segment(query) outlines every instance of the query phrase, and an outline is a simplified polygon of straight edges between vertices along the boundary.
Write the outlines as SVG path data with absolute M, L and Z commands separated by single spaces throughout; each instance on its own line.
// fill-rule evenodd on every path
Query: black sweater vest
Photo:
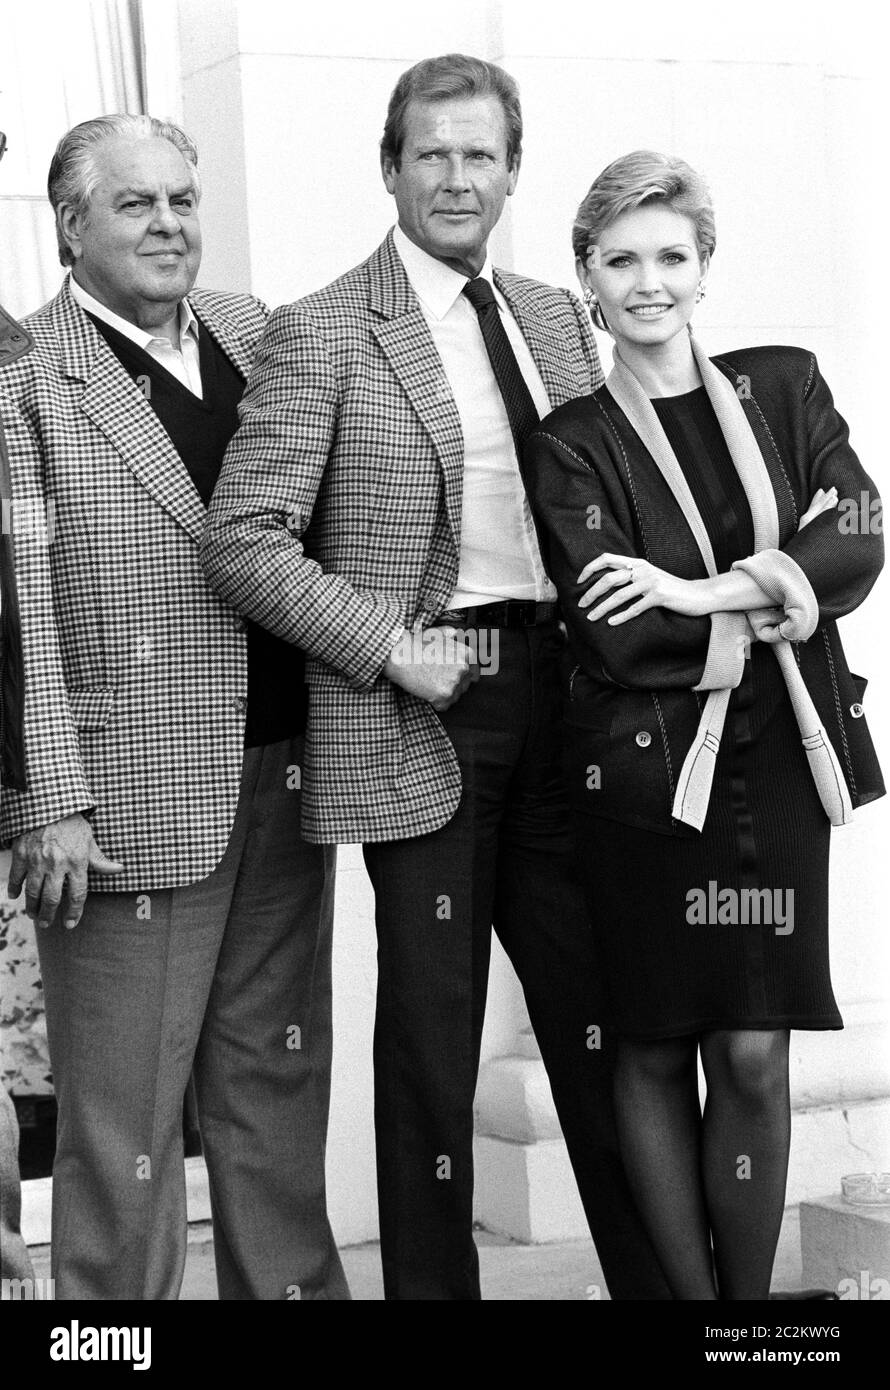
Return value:
M 227 445 L 238 426 L 237 407 L 244 390 L 244 380 L 203 323 L 198 333 L 203 399 L 197 397 L 138 345 L 91 314 L 92 322 L 133 379 L 148 378 L 148 400 L 184 464 L 203 503 L 208 505 L 218 478 Z M 270 633 L 251 621 L 247 625 L 248 679 L 245 748 L 275 742 L 304 732 L 307 706 L 304 654 L 298 647 Z

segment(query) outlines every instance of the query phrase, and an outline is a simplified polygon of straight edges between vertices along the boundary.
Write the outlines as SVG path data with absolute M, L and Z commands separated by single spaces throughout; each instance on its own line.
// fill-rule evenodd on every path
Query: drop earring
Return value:
M 610 332 L 597 297 L 589 287 L 584 291 L 584 300 L 585 304 L 588 308 L 591 319 L 595 327 L 601 331 L 606 332 Z
M 697 286 L 696 303 L 697 303 L 704 299 L 706 293 L 706 289 L 704 280 L 701 280 Z

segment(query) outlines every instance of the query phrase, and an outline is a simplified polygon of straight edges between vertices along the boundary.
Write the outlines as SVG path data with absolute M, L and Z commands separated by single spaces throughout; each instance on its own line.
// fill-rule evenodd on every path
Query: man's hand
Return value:
M 436 711 L 444 711 L 456 702 L 464 692 L 478 677 L 479 671 L 472 661 L 472 654 L 462 633 L 450 626 L 437 626 L 423 629 L 406 630 L 394 647 L 383 669 L 384 676 L 414 696 L 428 701 Z
M 68 929 L 75 927 L 80 919 L 87 896 L 87 872 L 89 868 L 100 874 L 120 874 L 125 866 L 107 858 L 96 845 L 89 822 L 81 814 L 77 813 L 22 835 L 14 842 L 8 888 L 10 900 L 18 897 L 24 884 L 26 889 L 26 914 L 39 926 L 48 927 L 52 922 L 65 895 L 64 923 Z

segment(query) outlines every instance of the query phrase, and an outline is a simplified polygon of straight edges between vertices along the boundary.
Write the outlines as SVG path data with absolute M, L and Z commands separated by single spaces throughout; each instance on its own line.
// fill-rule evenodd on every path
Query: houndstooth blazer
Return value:
M 0 420 L 0 507 L 2 511 L 0 530 L 0 695 L 0 780 L 7 779 L 11 785 L 24 788 L 23 679 L 18 594 L 13 562 L 11 529 L 12 517 L 10 470 L 3 428 Z M 0 306 L 0 368 L 16 360 L 33 347 L 30 335 Z
M 90 889 L 111 891 L 177 886 L 200 880 L 216 866 L 227 844 L 238 796 L 246 710 L 247 666 L 245 624 L 206 584 L 197 555 L 206 511 L 183 463 L 145 396 L 69 293 L 67 280 L 54 300 L 24 321 L 36 345 L 26 357 L 0 369 L 0 414 L 7 438 L 14 512 L 13 535 L 24 663 L 25 778 L 1 790 L 0 835 L 6 844 L 21 833 L 79 811 L 90 812 L 97 844 L 126 869 L 117 877 L 90 876 Z M 198 318 L 245 376 L 269 311 L 249 296 L 195 290 L 189 298 Z
M 241 425 L 229 447 L 211 505 L 202 553 L 209 580 L 233 606 L 306 650 L 310 699 L 303 786 L 303 834 L 312 842 L 376 841 L 411 837 L 434 830 L 451 819 L 460 798 L 461 782 L 456 754 L 433 708 L 380 676 L 398 626 L 435 622 L 454 594 L 458 574 L 464 444 L 458 412 L 439 355 L 390 234 L 370 259 L 323 290 L 272 313 L 241 406 Z M 571 293 L 496 270 L 495 278 L 524 334 L 553 406 L 596 389 L 603 380 L 585 310 Z

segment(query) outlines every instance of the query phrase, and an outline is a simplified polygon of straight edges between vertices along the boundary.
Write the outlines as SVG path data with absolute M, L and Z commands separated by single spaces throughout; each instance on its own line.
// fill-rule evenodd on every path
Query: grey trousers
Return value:
M 81 923 L 69 932 L 58 921 L 38 934 L 59 1125 L 53 1180 L 52 1260 L 56 1299 L 173 1300 L 178 1296 L 185 1261 L 187 1230 L 182 1135 L 183 1096 L 191 1073 L 194 1077 L 200 1128 L 209 1177 L 219 1298 L 243 1300 L 346 1299 L 350 1296 L 327 1218 L 324 1164 L 331 1058 L 331 946 L 335 850 L 305 844 L 299 836 L 300 791 L 288 788 L 288 768 L 301 763 L 302 739 L 245 750 L 239 804 L 228 848 L 211 876 L 187 887 L 140 893 L 90 893 Z

